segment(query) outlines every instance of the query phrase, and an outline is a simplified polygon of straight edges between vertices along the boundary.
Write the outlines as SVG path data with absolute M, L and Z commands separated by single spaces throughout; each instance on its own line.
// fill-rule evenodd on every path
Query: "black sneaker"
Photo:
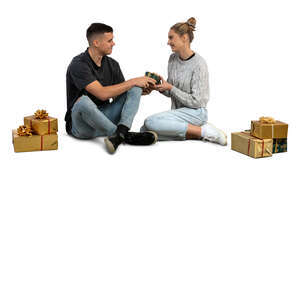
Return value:
M 115 134 L 111 136 L 104 139 L 106 146 L 107 149 L 109 153 L 113 154 L 117 149 L 120 144 L 124 141 L 124 137 L 123 139 L 119 134 L 115 133 Z
M 157 133 L 152 131 L 147 131 L 143 132 L 129 132 L 125 134 L 125 138 L 124 142 L 131 145 L 149 145 L 153 144 L 157 141 L 158 137 Z

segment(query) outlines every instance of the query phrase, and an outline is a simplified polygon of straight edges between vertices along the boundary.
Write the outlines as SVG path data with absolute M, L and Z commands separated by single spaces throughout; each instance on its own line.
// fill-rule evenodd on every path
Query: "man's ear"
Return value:
M 98 39 L 94 39 L 92 43 L 95 48 L 98 48 L 100 44 L 100 41 Z

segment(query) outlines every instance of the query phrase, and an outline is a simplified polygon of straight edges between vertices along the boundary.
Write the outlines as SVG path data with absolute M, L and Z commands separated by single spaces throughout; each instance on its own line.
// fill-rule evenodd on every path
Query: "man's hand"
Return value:
M 164 80 L 164 79 L 161 75 L 160 78 L 162 82 L 161 84 L 157 85 L 156 86 L 156 90 L 160 91 L 158 92 L 163 92 L 169 90 L 171 90 L 173 86 L 171 84 Z
M 155 91 L 155 87 L 150 86 L 147 88 L 143 88 L 142 91 L 142 95 L 149 95 L 154 89 Z
M 149 88 L 151 86 L 155 86 L 156 82 L 154 79 L 146 76 L 141 77 L 133 78 L 132 80 L 134 84 L 134 85 L 142 88 Z

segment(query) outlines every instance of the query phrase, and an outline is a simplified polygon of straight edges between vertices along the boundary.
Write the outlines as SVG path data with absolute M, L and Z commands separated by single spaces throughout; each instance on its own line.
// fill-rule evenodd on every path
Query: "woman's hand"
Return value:
M 173 86 L 171 84 L 164 80 L 164 79 L 161 75 L 160 78 L 162 82 L 161 84 L 155 86 L 157 91 L 162 92 L 167 91 L 172 89 Z

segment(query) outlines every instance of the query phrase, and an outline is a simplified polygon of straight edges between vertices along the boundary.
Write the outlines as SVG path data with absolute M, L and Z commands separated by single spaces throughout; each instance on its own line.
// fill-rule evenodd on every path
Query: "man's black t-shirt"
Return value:
M 86 91 L 85 88 L 86 86 L 96 80 L 100 82 L 102 86 L 108 86 L 120 83 L 125 80 L 119 65 L 117 61 L 107 56 L 102 57 L 101 67 L 97 66 L 90 56 L 87 49 L 86 51 L 75 57 L 73 59 L 68 67 L 67 72 L 66 78 L 67 92 L 67 111 L 65 116 L 66 126 L 66 130 L 70 135 L 71 131 L 72 122 L 71 117 L 71 110 L 73 106 L 77 99 L 83 95 L 86 95 L 98 106 L 108 102 L 109 101 L 103 101 L 94 96 Z

